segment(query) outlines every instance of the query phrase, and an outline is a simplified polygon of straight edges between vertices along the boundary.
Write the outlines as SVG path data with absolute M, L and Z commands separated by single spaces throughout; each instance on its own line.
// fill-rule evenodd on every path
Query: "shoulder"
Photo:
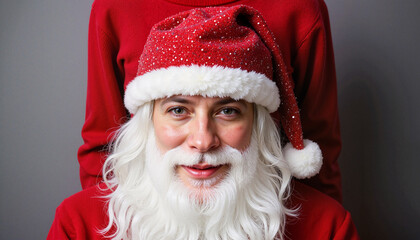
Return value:
M 114 15 L 121 17 L 128 15 L 132 15 L 139 14 L 139 12 L 145 12 L 141 9 L 147 8 L 155 4 L 154 1 L 144 0 L 126 0 L 120 1 L 122 0 L 94 0 L 92 7 L 92 11 L 100 15 L 107 13 L 110 14 L 109 17 L 114 17 Z
M 305 237 L 311 236 L 312 239 L 331 239 L 335 236 L 344 235 L 350 237 L 344 239 L 358 239 L 357 232 L 351 219 L 350 213 L 339 203 L 332 198 L 310 187 L 296 181 L 292 185 L 292 194 L 288 202 L 288 207 L 295 209 L 297 209 L 297 217 L 291 217 L 287 219 L 286 235 L 293 236 L 292 239 L 306 239 Z
M 94 0 L 92 5 L 92 9 L 95 9 L 95 11 L 102 11 L 111 10 L 115 9 L 122 8 L 128 3 L 133 2 L 133 0 L 124 0 L 123 2 L 120 0 Z
M 74 223 L 71 225 L 88 225 L 95 224 L 99 222 L 103 222 L 106 215 L 106 205 L 107 199 L 104 197 L 110 192 L 103 190 L 106 186 L 101 184 L 99 185 L 93 186 L 75 194 L 65 199 L 58 207 L 56 213 L 56 217 L 60 217 L 63 222 Z
M 138 40 L 144 41 L 146 39 L 152 25 L 163 18 L 162 15 L 167 15 L 168 7 L 165 1 L 131 0 L 95 0 L 93 4 L 90 17 L 91 27 L 105 34 L 115 46 L 126 45 L 128 44 L 130 48 L 128 51 L 132 51 L 133 43 L 136 43 L 136 46 L 141 45 Z
M 85 208 L 90 205 L 102 204 L 106 201 L 105 197 L 108 193 L 109 195 L 109 190 L 105 190 L 107 185 L 103 184 L 99 184 L 88 188 L 77 193 L 76 193 L 69 197 L 63 200 L 63 201 L 60 205 L 60 207 L 68 209 L 79 210 L 83 210 L 81 209 Z
M 301 208 L 301 214 L 315 214 L 328 215 L 344 218 L 347 212 L 342 205 L 332 198 L 327 195 L 322 193 L 315 189 L 308 186 L 297 181 L 293 181 L 292 184 L 292 194 L 289 203 L 295 207 Z
M 256 1 L 250 5 L 261 11 L 266 19 L 279 19 L 286 18 L 290 21 L 295 21 L 307 23 L 314 23 L 319 16 L 320 16 L 322 7 L 325 5 L 323 0 L 292 0 L 294 1 L 286 0 L 272 0 L 270 4 L 265 1 Z
M 322 23 L 322 7 L 323 1 L 321 0 L 272 0 L 269 4 L 264 0 L 252 2 L 251 6 L 260 11 L 275 36 L 282 51 L 286 58 L 290 59 L 297 54 L 299 47 L 303 44 L 310 34 L 319 29 L 323 29 L 324 27 Z
M 102 25 L 118 24 L 118 21 L 125 21 L 129 20 L 138 15 L 143 13 L 142 9 L 147 7 L 152 1 L 137 0 L 123 0 L 125 1 L 117 0 L 95 0 L 92 5 L 91 16 L 98 22 Z
M 106 202 L 104 196 L 106 196 L 106 191 L 101 190 L 99 186 L 94 186 L 73 195 L 63 201 L 57 208 L 54 220 L 48 235 L 47 239 L 87 239 L 94 240 L 103 238 L 99 231 L 105 227 L 107 223 Z M 106 186 L 102 186 L 103 189 Z

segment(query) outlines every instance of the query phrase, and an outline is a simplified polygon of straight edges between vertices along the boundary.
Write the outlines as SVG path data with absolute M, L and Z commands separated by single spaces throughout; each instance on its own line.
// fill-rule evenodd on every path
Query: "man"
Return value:
M 306 186 L 291 182 L 291 176 L 306 178 L 317 174 L 321 166 L 321 153 L 317 144 L 309 140 L 303 140 L 299 114 L 291 83 L 284 65 L 280 51 L 260 14 L 254 9 L 244 6 L 197 9 L 175 15 L 155 25 L 150 34 L 140 59 L 137 76 L 127 87 L 125 94 L 125 105 L 133 117 L 117 131 L 112 151 L 104 165 L 105 184 L 85 190 L 65 200 L 57 210 L 56 218 L 50 231 L 49 239 L 301 239 L 359 239 L 348 212 L 332 199 Z M 282 150 L 279 131 L 271 115 L 279 108 L 281 127 L 290 142 Z

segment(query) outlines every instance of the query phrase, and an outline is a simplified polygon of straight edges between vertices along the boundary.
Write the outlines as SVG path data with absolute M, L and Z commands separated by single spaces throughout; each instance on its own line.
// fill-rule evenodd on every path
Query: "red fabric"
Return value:
M 193 0 L 150 1 L 132 0 L 119 1 L 115 0 L 98 0 L 93 3 L 89 28 L 88 57 L 88 84 L 86 110 L 86 119 L 82 131 L 84 143 L 80 148 L 78 154 L 82 187 L 86 188 L 101 181 L 101 170 L 106 153 L 106 147 L 114 130 L 129 117 L 123 105 L 124 86 L 136 76 L 138 60 L 151 27 L 156 23 L 171 15 L 193 8 L 190 4 Z M 319 175 L 304 182 L 341 201 L 341 178 L 337 160 L 341 147 L 337 106 L 335 68 L 327 9 L 322 0 L 254 0 L 226 1 L 216 0 L 212 3 L 230 2 L 226 5 L 243 4 L 252 6 L 261 12 L 273 32 L 285 58 L 286 67 L 294 82 L 295 91 L 301 111 L 301 117 L 304 137 L 318 143 L 323 153 L 324 163 Z M 212 1 L 196 1 L 210 6 Z
M 272 58 L 270 50 L 275 47 L 268 44 L 266 38 L 272 39 L 272 36 L 258 13 L 251 8 L 242 5 L 238 5 L 229 8 L 225 7 L 212 7 L 182 12 L 166 19 L 160 22 L 152 28 L 140 59 L 137 75 L 141 75 L 159 69 L 171 66 L 198 65 L 212 66 L 216 65 L 231 68 L 239 68 L 243 70 L 256 72 L 264 75 L 273 81 L 273 75 Z M 252 29 L 239 23 L 238 20 L 245 21 L 252 26 Z
M 323 239 L 346 240 L 359 239 L 358 234 L 349 212 L 344 209 L 338 202 L 312 188 L 298 182 L 296 182 L 292 196 L 289 200 L 288 204 L 293 207 L 298 206 L 300 207 L 298 219 L 292 218 L 288 219 L 286 229 L 286 239 Z
M 359 239 L 358 235 L 349 213 L 337 202 L 331 198 L 311 188 L 300 183 L 296 182 L 291 199 L 288 203 L 291 207 L 300 207 L 298 218 L 289 218 L 287 222 L 285 234 L 286 238 L 295 240 L 304 239 L 323 239 L 346 240 L 355 240 Z M 99 196 L 104 196 L 104 192 L 102 192 L 95 186 L 78 193 L 66 199 L 56 210 L 56 215 L 49 233 L 47 240 L 66 239 L 90 240 L 105 239 L 97 230 L 104 228 L 108 221 L 105 199 Z

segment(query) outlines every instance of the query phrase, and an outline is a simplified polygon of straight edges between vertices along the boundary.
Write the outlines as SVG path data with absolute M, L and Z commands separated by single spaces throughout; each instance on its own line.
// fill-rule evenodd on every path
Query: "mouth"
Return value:
M 225 165 L 217 165 L 217 166 L 206 164 L 208 163 L 200 163 L 192 166 L 188 166 L 182 165 L 181 166 L 187 173 L 191 178 L 198 179 L 208 179 L 213 177 L 217 175 L 218 170 L 222 168 Z

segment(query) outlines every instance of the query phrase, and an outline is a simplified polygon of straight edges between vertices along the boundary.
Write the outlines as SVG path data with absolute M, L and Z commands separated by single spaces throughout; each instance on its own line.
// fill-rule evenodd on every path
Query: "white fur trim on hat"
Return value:
M 230 68 L 219 66 L 214 66 L 210 67 L 206 66 L 190 65 L 192 66 L 173 66 L 166 68 L 157 69 L 139 76 L 127 85 L 124 102 L 127 109 L 133 114 L 137 111 L 138 107 L 145 103 L 153 100 L 176 95 L 201 95 L 207 97 L 230 97 L 236 100 L 242 99 L 252 103 L 260 104 L 265 107 L 271 112 L 276 111 L 280 103 L 279 91 L 275 83 L 263 74 L 242 70 L 238 68 Z
M 322 164 L 322 155 L 321 151 L 319 147 L 315 142 L 305 139 L 304 142 L 304 148 L 300 150 L 294 149 L 291 143 L 287 143 L 283 150 L 283 154 L 285 159 L 288 163 L 290 169 L 293 176 L 299 179 L 309 178 L 318 174 L 321 168 Z

